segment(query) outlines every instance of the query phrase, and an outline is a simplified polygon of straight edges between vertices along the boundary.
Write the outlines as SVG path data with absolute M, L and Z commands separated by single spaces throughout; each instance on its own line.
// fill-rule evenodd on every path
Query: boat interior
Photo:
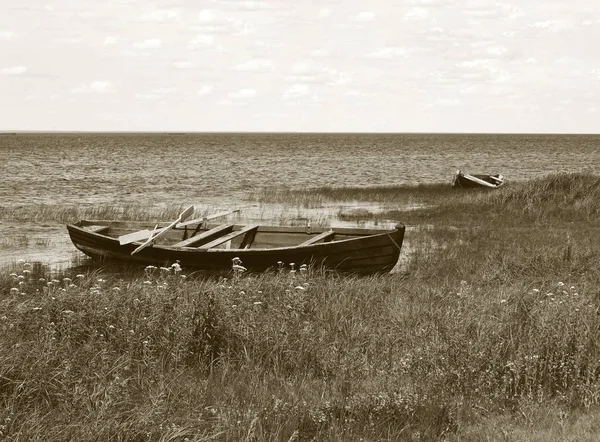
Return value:
M 180 223 L 165 232 L 154 242 L 159 245 L 202 249 L 206 250 L 216 248 L 246 249 L 251 248 L 259 249 L 298 246 L 304 246 L 367 236 L 388 232 L 391 230 L 376 229 L 326 228 L 267 226 L 252 224 L 247 225 L 223 223 L 214 223 L 208 224 L 195 220 L 191 222 Z M 168 227 L 168 223 L 153 224 L 148 222 L 96 221 L 81 221 L 76 225 L 89 231 L 119 240 L 121 245 L 133 243 L 142 243 Z

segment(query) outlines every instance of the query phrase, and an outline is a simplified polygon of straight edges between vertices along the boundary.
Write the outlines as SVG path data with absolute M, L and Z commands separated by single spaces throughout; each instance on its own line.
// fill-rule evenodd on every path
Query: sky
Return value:
M 600 2 L 585 0 L 369 0 L 193 0 L 44 0 L 0 0 L 0 131 L 24 130 L 57 131 L 205 131 L 549 133 L 600 133 Z

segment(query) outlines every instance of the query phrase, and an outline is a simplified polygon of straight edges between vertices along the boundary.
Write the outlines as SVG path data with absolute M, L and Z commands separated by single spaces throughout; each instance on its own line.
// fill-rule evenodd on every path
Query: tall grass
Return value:
M 511 215 L 524 215 L 539 221 L 550 217 L 565 220 L 597 220 L 600 214 L 600 176 L 578 173 L 560 173 L 529 181 L 516 183 L 499 189 L 499 192 L 490 192 L 483 194 L 478 194 L 474 199 L 473 204 L 491 207 L 496 207 Z
M 420 224 L 432 224 L 438 226 L 485 226 L 491 228 L 513 227 L 515 228 L 528 227 L 532 224 L 555 224 L 562 226 L 566 222 L 586 223 L 599 221 L 600 215 L 600 176 L 576 173 L 561 173 L 522 182 L 510 182 L 497 189 L 455 189 L 443 195 L 433 204 L 413 210 L 393 209 L 371 216 L 400 219 L 407 223 Z
M 20 262 L 0 272 L 0 437 L 9 440 L 113 440 L 326 441 L 595 440 L 600 398 L 600 238 L 581 203 L 588 193 L 574 191 L 594 177 L 570 176 L 572 184 L 555 184 L 554 196 L 543 199 L 540 190 L 518 183 L 494 192 L 461 192 L 455 197 L 467 214 L 488 213 L 480 217 L 464 216 L 461 228 L 448 228 L 449 213 L 428 210 L 430 227 L 407 232 L 413 251 L 403 270 L 383 277 L 357 278 L 290 268 L 258 275 L 231 272 L 227 278 L 184 276 L 177 266 L 126 273 L 100 269 L 80 274 L 49 275 L 43 267 Z M 552 209 L 558 201 L 567 201 L 558 213 Z M 523 210 L 534 200 L 535 211 Z M 500 198 L 507 214 L 498 208 Z
M 413 267 L 414 277 L 399 274 L 373 278 L 347 278 L 308 272 L 289 272 L 215 279 L 184 278 L 173 270 L 153 269 L 142 277 L 96 273 L 49 280 L 26 264 L 2 276 L 0 310 L 1 344 L 5 350 L 0 357 L 0 399 L 10 423 L 3 433 L 16 439 L 27 434 L 55 439 L 181 440 L 185 439 L 254 440 L 346 440 L 350 439 L 439 440 L 482 411 L 502 413 L 518 409 L 522 401 L 557 403 L 569 410 L 589 410 L 599 404 L 600 330 L 596 287 L 580 277 L 534 284 L 525 279 L 479 285 L 475 278 L 461 281 L 426 270 L 440 262 L 424 259 Z

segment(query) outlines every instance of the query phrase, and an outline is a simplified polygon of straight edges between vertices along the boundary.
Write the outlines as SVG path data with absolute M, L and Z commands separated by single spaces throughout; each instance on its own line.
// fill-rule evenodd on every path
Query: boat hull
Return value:
M 91 258 L 145 265 L 166 266 L 177 262 L 183 267 L 211 271 L 227 271 L 231 269 L 233 257 L 241 259 L 244 267 L 251 271 L 263 271 L 279 267 L 279 261 L 287 266 L 293 262 L 297 267 L 303 264 L 349 273 L 365 275 L 390 272 L 398 262 L 405 229 L 404 225 L 398 225 L 396 229 L 373 235 L 296 247 L 280 247 L 265 249 L 234 249 L 216 248 L 207 250 L 190 247 L 176 247 L 165 245 L 153 245 L 133 255 L 131 254 L 140 244 L 134 243 L 121 245 L 117 238 L 91 231 L 82 226 L 70 224 L 67 227 L 70 238 L 76 248 Z
M 453 181 L 452 186 L 456 188 L 498 188 L 504 184 L 504 177 L 499 174 L 495 175 L 473 174 L 468 174 L 458 171 L 455 175 Z

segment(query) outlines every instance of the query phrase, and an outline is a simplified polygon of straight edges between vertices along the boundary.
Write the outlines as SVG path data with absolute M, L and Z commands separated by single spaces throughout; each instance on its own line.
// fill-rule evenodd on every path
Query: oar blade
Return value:
M 119 241 L 120 245 L 124 245 L 132 243 L 138 241 L 146 240 L 150 237 L 152 233 L 148 229 L 144 229 L 139 231 L 130 233 L 119 237 Z

